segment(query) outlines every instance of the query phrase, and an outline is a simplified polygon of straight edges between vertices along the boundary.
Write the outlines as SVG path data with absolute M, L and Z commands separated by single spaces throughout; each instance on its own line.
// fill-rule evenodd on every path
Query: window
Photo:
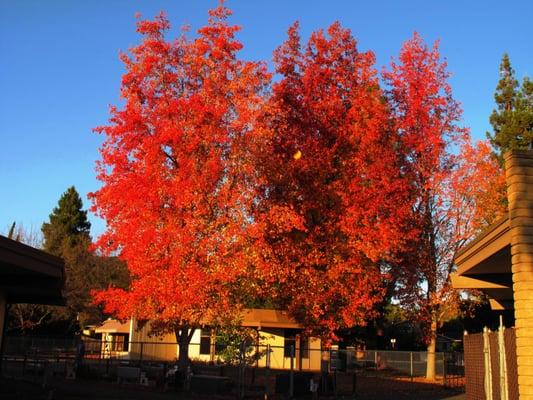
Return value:
M 111 346 L 110 350 L 113 351 L 120 352 L 127 351 L 128 349 L 128 335 L 117 334 L 113 334 L 112 336 L 111 334 Z
M 308 359 L 309 357 L 310 351 L 309 347 L 310 345 L 309 338 L 303 337 L 301 337 L 300 340 L 300 357 L 303 358 Z
M 200 332 L 200 350 L 199 354 L 202 355 L 209 355 L 211 350 L 211 329 L 202 329 Z
M 295 352 L 296 346 L 296 331 L 287 329 L 285 330 L 284 345 L 284 357 L 290 357 L 293 355 L 292 350 L 293 348 Z

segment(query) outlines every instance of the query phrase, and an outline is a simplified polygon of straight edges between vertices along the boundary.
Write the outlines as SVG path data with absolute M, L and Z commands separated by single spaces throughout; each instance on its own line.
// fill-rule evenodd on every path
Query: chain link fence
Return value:
M 131 342 L 116 346 L 93 339 L 83 339 L 84 349 L 80 355 L 80 339 L 64 339 L 17 337 L 8 337 L 5 341 L 2 362 L 2 372 L 4 376 L 13 378 L 22 377 L 45 383 L 53 377 L 63 377 L 67 379 L 89 379 L 153 387 L 163 390 L 184 390 L 206 395 L 226 395 L 257 398 L 313 396 L 313 393 L 334 396 L 357 396 L 365 399 L 365 393 L 375 394 L 381 390 L 387 392 L 398 382 L 399 390 L 420 390 L 420 382 L 425 375 L 427 352 L 384 351 L 345 349 L 317 349 L 288 346 L 252 345 L 244 343 L 228 352 L 228 346 L 213 346 L 207 348 L 200 343 L 191 343 L 188 350 L 192 354 L 201 354 L 203 359 L 191 359 L 186 371 L 180 371 L 177 364 L 177 343 L 163 342 Z M 464 365 L 462 353 L 436 353 L 436 368 L 440 386 L 461 390 L 464 386 Z

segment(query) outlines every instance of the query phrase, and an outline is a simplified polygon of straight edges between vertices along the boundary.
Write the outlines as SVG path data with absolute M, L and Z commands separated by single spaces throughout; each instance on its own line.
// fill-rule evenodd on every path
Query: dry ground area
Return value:
M 49 382 L 49 387 L 44 390 L 40 384 L 21 380 L 6 380 L 0 381 L 0 399 L 5 400 L 114 400 L 122 399 L 135 400 L 190 400 L 195 399 L 204 400 L 216 398 L 223 400 L 236 398 L 232 396 L 220 397 L 192 394 L 188 393 L 164 392 L 154 388 L 148 388 L 136 385 L 122 385 L 100 381 L 55 379 Z M 443 387 L 439 384 L 431 384 L 420 379 L 414 382 L 409 380 L 393 378 L 363 377 L 358 377 L 356 384 L 357 391 L 356 400 L 462 400 L 464 396 Z M 263 394 L 247 395 L 247 399 L 264 399 Z M 284 399 L 286 396 L 279 395 L 268 397 L 272 399 Z M 350 395 L 346 396 L 339 395 L 339 399 L 355 398 Z M 335 398 L 321 396 L 320 399 L 330 399 Z

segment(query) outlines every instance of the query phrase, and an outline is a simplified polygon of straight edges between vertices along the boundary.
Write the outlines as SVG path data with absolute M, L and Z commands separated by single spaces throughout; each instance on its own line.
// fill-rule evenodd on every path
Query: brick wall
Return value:
M 533 400 L 533 152 L 519 151 L 513 151 L 506 154 L 505 159 L 511 240 L 511 245 L 516 334 L 516 346 L 518 377 L 518 384 L 520 396 L 520 400 Z

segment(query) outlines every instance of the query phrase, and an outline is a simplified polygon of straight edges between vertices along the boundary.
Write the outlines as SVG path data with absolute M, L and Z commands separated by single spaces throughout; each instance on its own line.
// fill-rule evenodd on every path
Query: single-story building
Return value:
M 94 333 L 101 336 L 101 355 L 105 358 L 127 358 L 129 353 L 128 352 L 130 332 L 132 325 L 131 321 L 123 323 L 113 319 L 108 319 L 101 325 L 94 328 Z
M 4 328 L 6 322 L 7 304 L 23 303 L 57 305 L 63 305 L 65 301 L 61 292 L 64 282 L 64 264 L 62 260 L 43 251 L 34 248 L 0 235 L 0 357 L 2 348 Z
M 502 311 L 506 310 L 514 311 L 516 342 L 516 359 L 518 379 L 519 400 L 533 400 L 533 151 L 511 151 L 505 155 L 508 208 L 508 214 L 486 229 L 458 254 L 455 261 L 458 268 L 452 276 L 452 284 L 457 289 L 478 289 L 489 296 L 492 309 Z
M 266 367 L 268 363 L 271 369 L 291 369 L 291 349 L 294 349 L 294 368 L 302 370 L 321 370 L 321 341 L 317 338 L 307 338 L 300 334 L 304 329 L 283 311 L 268 309 L 248 309 L 243 312 L 242 326 L 256 330 L 256 342 L 248 344 L 257 352 L 257 366 Z M 104 322 L 100 327 L 96 328 L 96 333 L 101 333 L 103 353 L 111 357 L 118 357 L 122 358 L 170 361 L 177 359 L 179 351 L 175 336 L 171 334 L 156 336 L 150 335 L 150 323 L 140 324 L 132 318 L 125 323 L 110 319 Z M 195 330 L 189 346 L 189 357 L 196 361 L 213 362 L 220 358 L 220 348 L 216 342 L 216 330 L 206 326 Z M 270 351 L 269 355 L 266 354 L 267 347 Z

